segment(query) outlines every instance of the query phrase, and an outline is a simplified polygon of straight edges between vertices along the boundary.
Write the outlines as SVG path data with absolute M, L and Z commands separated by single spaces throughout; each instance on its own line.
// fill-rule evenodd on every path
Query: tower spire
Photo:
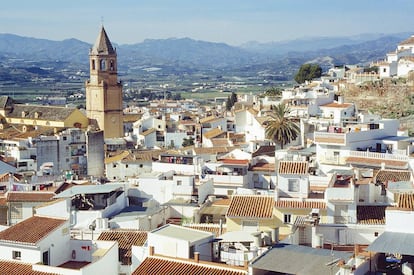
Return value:
M 91 53 L 94 54 L 105 54 L 107 55 L 114 54 L 116 53 L 107 35 L 103 25 L 102 24 L 101 30 L 91 50 Z

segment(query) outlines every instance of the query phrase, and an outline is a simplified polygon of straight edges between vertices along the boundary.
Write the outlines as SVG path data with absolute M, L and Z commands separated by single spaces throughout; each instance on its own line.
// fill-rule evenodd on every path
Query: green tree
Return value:
M 317 64 L 313 64 L 307 63 L 300 66 L 299 71 L 298 71 L 294 78 L 296 82 L 300 83 L 304 83 L 305 81 L 309 81 L 315 78 L 319 78 L 322 74 L 322 68 Z
M 232 92 L 231 97 L 231 101 L 234 107 L 234 104 L 238 101 L 237 96 L 238 95 L 234 92 Z
M 286 105 L 282 103 L 278 105 L 272 105 L 272 109 L 271 118 L 268 123 L 265 130 L 266 137 L 272 140 L 279 145 L 283 149 L 284 146 L 297 138 L 300 132 L 299 126 L 291 117 L 287 117 L 291 110 Z
M 228 96 L 226 103 L 226 110 L 228 111 L 232 110 L 231 109 L 237 101 L 237 94 L 233 92 L 232 92 L 231 96 Z
M 266 96 L 281 96 L 282 94 L 282 90 L 280 88 L 272 87 L 268 89 L 267 89 L 264 94 Z

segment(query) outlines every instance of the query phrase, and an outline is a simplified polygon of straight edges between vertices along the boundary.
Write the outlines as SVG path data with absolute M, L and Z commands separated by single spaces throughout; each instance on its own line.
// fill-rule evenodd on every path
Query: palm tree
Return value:
M 300 129 L 298 125 L 292 118 L 287 116 L 290 112 L 288 106 L 282 103 L 271 106 L 272 111 L 271 118 L 268 123 L 265 130 L 266 137 L 273 140 L 275 142 L 280 145 L 282 150 L 284 145 L 289 143 L 297 138 L 300 132 Z

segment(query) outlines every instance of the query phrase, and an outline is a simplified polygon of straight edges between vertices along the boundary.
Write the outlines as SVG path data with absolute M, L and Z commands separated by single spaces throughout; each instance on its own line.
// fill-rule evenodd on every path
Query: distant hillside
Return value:
M 309 62 L 320 63 L 324 68 L 338 64 L 363 64 L 374 60 L 383 59 L 386 53 L 395 49 L 398 43 L 411 35 L 407 33 L 393 35 L 369 34 L 348 37 L 312 38 L 300 39 L 289 41 L 265 43 L 250 42 L 238 47 L 230 46 L 226 44 L 194 40 L 189 38 L 149 39 L 137 44 L 125 45 L 115 45 L 118 53 L 120 70 L 124 72 L 139 71 L 146 67 L 157 67 L 168 68 L 168 72 L 188 72 L 200 70 L 220 70 L 237 71 L 253 75 L 258 72 L 265 71 L 278 76 L 283 70 L 288 77 L 292 76 L 302 63 Z M 9 34 L 0 34 L 0 56 L 3 56 L 1 64 L 12 58 L 35 62 L 39 61 L 53 63 L 59 62 L 59 68 L 69 65 L 73 67 L 88 71 L 88 56 L 91 45 L 76 39 L 68 39 L 61 41 L 55 41 L 25 37 Z M 45 65 L 36 64 L 39 68 Z M 25 66 L 20 62 L 18 66 Z M 26 66 L 33 66 L 28 62 Z
M 88 55 L 90 46 L 89 44 L 76 39 L 68 39 L 61 41 L 56 41 L 26 37 L 19 36 L 11 34 L 0 34 L 0 54 L 8 56 L 14 56 L 18 58 L 22 58 L 32 60 L 46 60 L 44 59 L 77 62 L 84 62 Z
M 345 45 L 349 46 L 356 45 L 366 42 L 378 40 L 389 37 L 394 37 L 401 41 L 409 37 L 412 33 L 403 32 L 405 33 L 389 34 L 363 34 L 351 36 L 337 37 L 313 37 L 305 38 L 283 41 L 263 43 L 252 41 L 242 44 L 241 47 L 246 50 L 257 53 L 257 52 L 269 55 L 278 56 L 286 54 L 290 52 L 304 52 L 315 51 L 323 49 L 331 49 L 340 47 Z

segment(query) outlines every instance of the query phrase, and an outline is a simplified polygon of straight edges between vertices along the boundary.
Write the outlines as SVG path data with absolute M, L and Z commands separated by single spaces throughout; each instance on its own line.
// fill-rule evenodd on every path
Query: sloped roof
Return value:
M 111 43 L 103 26 L 102 26 L 101 30 L 91 50 L 91 53 L 94 54 L 103 54 L 107 55 L 112 54 L 116 54 L 116 53 Z
M 0 232 L 0 241 L 15 242 L 22 243 L 35 244 L 41 240 L 64 223 L 67 220 L 45 217 L 34 216 L 27 219 L 10 227 L 5 230 Z
M 7 201 L 12 202 L 44 202 L 51 201 L 56 194 L 52 192 L 45 192 L 35 191 L 31 192 L 15 191 L 8 191 L 6 197 L 7 197 Z
M 370 224 L 372 225 L 385 224 L 385 212 L 386 206 L 377 206 L 357 205 L 357 222 L 361 224 Z
M 201 262 L 197 263 L 193 261 L 185 260 L 174 259 L 152 256 L 145 259 L 137 268 L 131 275 L 140 275 L 144 274 L 148 275 L 169 274 L 181 275 L 196 274 L 223 275 L 243 275 L 247 274 L 247 271 L 235 267 L 231 267 L 227 265 L 207 262 Z
M 411 178 L 411 172 L 407 170 L 391 170 L 388 169 L 384 170 L 379 170 L 377 174 L 375 176 L 376 181 L 380 181 L 380 182 L 384 183 L 388 181 L 409 181 Z
M 218 224 L 213 224 L 207 223 L 209 224 L 185 224 L 182 226 L 186 227 L 207 232 L 213 233 L 216 237 L 219 236 L 227 231 L 226 226 L 227 225 L 223 224 L 220 231 L 220 225 Z
M 57 273 L 52 273 L 33 270 L 33 268 L 32 264 L 25 263 L 14 261 L 10 261 L 0 260 L 0 269 L 2 274 L 13 275 L 57 275 Z
M 275 207 L 278 208 L 288 208 L 307 209 L 325 209 L 327 204 L 323 201 L 313 201 L 307 200 L 303 201 L 295 200 L 279 200 L 275 202 Z
M 274 157 L 275 155 L 275 146 L 273 145 L 266 146 L 264 145 L 265 146 L 260 146 L 256 151 L 252 153 L 252 157 L 254 157 L 264 155 L 270 156 Z
M 185 240 L 191 243 L 208 238 L 213 237 L 212 233 L 193 229 L 177 225 L 169 224 L 167 224 L 154 230 L 149 233 L 152 234 L 164 236 L 165 236 L 182 240 Z
M 306 161 L 280 161 L 279 163 L 278 170 L 278 174 L 308 174 L 308 169 L 309 163 Z
M 207 116 L 209 117 L 202 118 L 198 121 L 201 123 L 203 123 L 212 122 L 223 118 L 212 116 Z
M 146 136 L 151 134 L 157 131 L 156 130 L 155 128 L 151 128 L 149 129 L 148 129 L 140 134 L 143 136 Z
M 67 119 L 77 108 L 73 107 L 46 106 L 38 105 L 34 105 L 14 104 L 11 112 L 7 113 L 7 117 L 14 118 L 25 118 L 42 120 L 57 121 L 63 121 Z M 38 117 L 36 118 L 34 117 L 37 112 Z M 24 117 L 22 117 L 22 113 L 25 113 Z
M 110 231 L 104 231 L 99 235 L 98 240 L 107 241 L 117 241 L 119 250 L 119 258 L 121 262 L 125 265 L 131 265 L 131 257 L 132 255 L 131 250 L 132 246 L 143 246 L 147 239 L 147 232 L 143 231 L 129 230 L 112 230 Z
M 203 136 L 208 139 L 210 139 L 218 136 L 224 133 L 225 133 L 225 132 L 218 128 L 215 128 L 209 131 L 204 133 Z
M 396 201 L 397 203 L 397 208 L 405 210 L 414 210 L 414 193 L 399 193 L 398 192 Z
M 229 208 L 227 212 L 227 217 L 236 218 L 249 218 L 268 219 L 272 218 L 273 214 L 274 204 L 274 198 L 270 196 L 252 195 L 237 195 L 232 197 Z
M 212 145 L 215 147 L 226 147 L 231 145 L 230 141 L 228 140 L 230 139 L 224 138 L 213 138 L 212 140 L 211 138 Z
M 339 266 L 335 265 L 326 265 L 336 259 L 342 259 L 346 262 L 352 257 L 353 253 L 338 251 L 332 251 L 329 249 L 314 248 L 306 246 L 289 244 L 279 243 L 263 254 L 259 257 L 252 261 L 251 266 L 255 269 L 274 272 L 271 274 L 299 274 L 303 275 L 336 274 L 339 270 Z
M 361 165 L 368 166 L 381 167 L 383 162 L 387 168 L 394 168 L 399 169 L 404 168 L 408 166 L 408 162 L 403 160 L 397 160 L 379 159 L 360 157 L 347 157 L 346 159 L 346 163 L 349 164 Z

